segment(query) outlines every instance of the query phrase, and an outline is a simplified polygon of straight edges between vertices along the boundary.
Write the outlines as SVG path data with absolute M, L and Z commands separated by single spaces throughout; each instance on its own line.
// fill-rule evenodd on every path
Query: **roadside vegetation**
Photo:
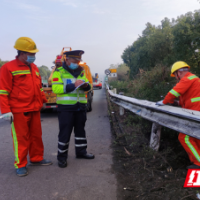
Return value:
M 9 61 L 2 61 L 0 58 L 0 68 L 6 63 Z
M 51 72 L 47 66 L 42 65 L 41 67 L 38 67 L 40 74 L 40 76 L 43 78 L 41 79 L 48 80 L 49 76 L 50 76 Z
M 109 113 L 113 131 L 115 137 L 113 142 L 114 154 L 114 170 L 117 171 L 117 175 L 119 182 L 119 199 L 143 199 L 147 200 L 158 199 L 196 199 L 196 194 L 200 192 L 198 189 L 182 188 L 187 174 L 186 166 L 190 165 L 189 159 L 185 151 L 178 141 L 178 133 L 170 129 L 163 127 L 161 137 L 161 144 L 159 152 L 152 151 L 149 147 L 149 143 L 152 123 L 135 115 L 127 110 L 124 116 L 119 116 L 119 107 L 109 101 Z M 167 93 L 176 83 L 175 78 L 170 78 L 170 73 L 171 67 L 174 62 L 182 60 L 189 64 L 193 73 L 200 76 L 200 10 L 194 12 L 190 12 L 171 20 L 167 18 L 163 19 L 158 27 L 148 22 L 140 37 L 126 48 L 122 54 L 123 64 L 111 65 L 111 68 L 117 68 L 118 78 L 116 79 L 109 78 L 109 83 L 113 88 L 117 88 L 117 93 L 124 92 L 124 95 L 139 99 L 143 99 L 156 102 L 164 98 Z

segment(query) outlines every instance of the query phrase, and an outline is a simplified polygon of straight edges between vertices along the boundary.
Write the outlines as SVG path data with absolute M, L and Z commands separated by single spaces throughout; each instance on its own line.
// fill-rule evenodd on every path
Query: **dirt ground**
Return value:
M 197 199 L 196 194 L 200 192 L 200 188 L 183 188 L 184 183 L 187 171 L 185 167 L 191 164 L 185 151 L 178 141 L 178 133 L 169 129 L 162 127 L 161 144 L 159 152 L 156 152 L 149 148 L 149 141 L 151 129 L 151 122 L 150 122 L 139 117 L 126 110 L 123 116 L 119 116 L 119 107 L 108 100 L 109 113 L 113 136 L 113 142 L 112 142 L 114 162 L 113 169 L 117 177 L 118 183 L 118 200 L 130 200 L 134 199 L 145 200 L 192 200 Z

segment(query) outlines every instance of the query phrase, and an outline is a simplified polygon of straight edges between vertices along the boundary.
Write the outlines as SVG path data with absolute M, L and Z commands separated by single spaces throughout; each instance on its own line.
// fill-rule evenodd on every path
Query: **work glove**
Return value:
M 156 102 L 157 103 L 154 105 L 162 106 L 166 104 L 163 104 L 163 100 Z
M 8 112 L 10 113 L 6 113 L 1 116 L 3 119 L 10 121 L 11 124 L 14 120 L 14 117 L 12 112 Z

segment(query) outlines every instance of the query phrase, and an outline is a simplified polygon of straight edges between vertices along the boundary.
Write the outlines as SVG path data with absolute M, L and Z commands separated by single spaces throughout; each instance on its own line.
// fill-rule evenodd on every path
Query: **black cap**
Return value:
M 64 53 L 66 56 L 67 57 L 76 59 L 80 61 L 81 61 L 81 57 L 83 53 L 84 55 L 84 51 L 80 50 L 75 50 L 73 51 L 69 51 Z

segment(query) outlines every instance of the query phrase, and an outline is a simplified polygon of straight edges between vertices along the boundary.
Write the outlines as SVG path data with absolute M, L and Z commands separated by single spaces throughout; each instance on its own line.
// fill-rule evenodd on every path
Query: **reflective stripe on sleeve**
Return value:
M 39 76 L 39 72 L 36 71 L 36 75 Z
M 196 150 L 190 142 L 189 140 L 189 136 L 187 134 L 185 137 L 185 142 L 189 148 L 192 152 L 195 157 L 198 161 L 199 163 L 200 161 L 200 157 Z
M 172 89 L 172 90 L 169 91 L 171 94 L 177 97 L 181 96 L 180 95 L 179 93 Z
M 192 98 L 191 101 L 192 103 L 200 101 L 200 97 L 195 97 L 197 98 Z
M 0 90 L 0 95 L 9 95 L 9 92 L 5 90 Z
M 195 75 L 187 77 L 190 81 L 191 80 L 195 78 L 199 78 Z

